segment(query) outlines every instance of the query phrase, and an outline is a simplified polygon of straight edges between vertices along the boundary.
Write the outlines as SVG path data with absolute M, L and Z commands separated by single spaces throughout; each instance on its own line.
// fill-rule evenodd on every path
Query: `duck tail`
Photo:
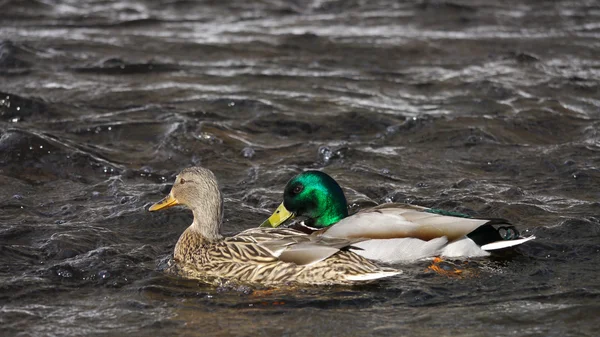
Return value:
M 484 250 L 488 251 L 501 249 L 516 246 L 531 240 L 535 239 L 536 236 L 522 237 L 516 227 L 506 220 L 499 218 L 487 218 L 488 222 L 467 235 L 472 240 Z
M 510 224 L 507 220 L 498 218 L 481 219 L 483 220 L 488 220 L 488 222 L 469 233 L 467 236 L 480 246 L 493 242 L 507 240 L 514 240 L 520 238 L 520 234 L 514 225 Z
M 345 277 L 347 281 L 357 282 L 364 281 L 370 281 L 378 279 L 383 278 L 394 276 L 402 273 L 403 271 L 390 268 L 381 268 L 380 270 L 371 272 L 351 275 L 348 275 Z
M 507 248 L 516 246 L 524 243 L 531 240 L 535 239 L 536 237 L 532 235 L 533 236 L 518 238 L 519 239 L 500 241 L 491 243 L 480 246 L 482 250 L 489 251 Z

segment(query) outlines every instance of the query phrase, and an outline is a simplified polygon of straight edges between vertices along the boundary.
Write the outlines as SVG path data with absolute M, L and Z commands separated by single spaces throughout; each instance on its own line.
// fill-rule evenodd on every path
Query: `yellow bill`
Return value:
M 170 194 L 164 198 L 152 205 L 149 209 L 149 211 L 155 211 L 168 208 L 179 204 L 179 202 Z
M 293 219 L 295 215 L 291 212 L 286 209 L 283 203 L 282 203 L 271 216 L 260 225 L 260 227 L 273 227 L 273 228 L 277 227 L 289 219 Z

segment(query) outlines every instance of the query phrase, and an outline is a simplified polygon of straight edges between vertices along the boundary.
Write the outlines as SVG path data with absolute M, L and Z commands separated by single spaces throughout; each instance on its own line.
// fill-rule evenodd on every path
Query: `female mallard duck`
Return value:
M 490 255 L 488 251 L 515 246 L 536 238 L 532 236 L 525 238 L 521 237 L 515 228 L 502 219 L 475 219 L 458 213 L 448 212 L 412 205 L 393 203 L 380 205 L 348 216 L 347 201 L 341 188 L 335 180 L 325 173 L 318 171 L 306 171 L 290 179 L 284 190 L 284 200 L 274 213 L 263 223 L 260 227 L 276 227 L 295 216 L 305 216 L 309 219 L 300 225 L 306 229 L 319 233 L 321 237 L 351 239 L 361 238 L 366 240 L 353 244 L 356 253 L 369 259 L 389 263 L 411 261 L 434 256 L 457 257 L 473 257 Z M 491 225 L 506 224 L 496 229 Z
M 210 170 L 199 167 L 186 168 L 178 175 L 168 196 L 151 206 L 149 210 L 154 211 L 180 204 L 184 205 L 192 210 L 194 218 L 192 225 L 187 228 L 177 242 L 174 252 L 174 260 L 180 272 L 189 277 L 203 279 L 212 279 L 215 283 L 222 278 L 248 283 L 259 283 L 265 285 L 288 283 L 311 284 L 349 284 L 362 281 L 368 281 L 398 274 L 398 270 L 380 267 L 368 260 L 344 248 L 360 240 L 332 239 L 309 235 L 290 229 L 258 228 L 250 229 L 230 238 L 223 238 L 220 233 L 223 211 L 222 199 L 215 176 Z

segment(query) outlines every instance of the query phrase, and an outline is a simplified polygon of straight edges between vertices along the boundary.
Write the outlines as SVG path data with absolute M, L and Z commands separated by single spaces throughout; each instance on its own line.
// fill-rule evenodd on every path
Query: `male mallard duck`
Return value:
M 341 188 L 335 180 L 322 171 L 306 171 L 291 179 L 284 188 L 284 201 L 260 227 L 276 227 L 295 216 L 305 216 L 309 218 L 300 225 L 311 231 L 317 231 L 321 237 L 353 239 L 357 238 L 370 239 L 351 245 L 359 249 L 353 251 L 366 258 L 382 262 L 391 263 L 416 260 L 434 256 L 457 257 L 473 257 L 490 255 L 488 251 L 515 246 L 536 238 L 532 236 L 525 238 L 521 237 L 515 228 L 502 219 L 475 219 L 458 213 L 448 212 L 412 205 L 395 203 L 384 204 L 368 209 L 362 210 L 348 217 L 347 201 Z M 497 229 L 491 225 L 506 224 Z
M 380 267 L 368 260 L 344 248 L 359 240 L 332 239 L 309 235 L 290 229 L 256 228 L 245 231 L 233 237 L 223 238 L 220 233 L 223 211 L 222 199 L 215 176 L 210 170 L 199 167 L 186 168 L 178 175 L 168 196 L 151 206 L 149 210 L 154 211 L 180 204 L 184 205 L 192 210 L 194 217 L 193 224 L 186 229 L 177 242 L 174 252 L 174 260 L 180 271 L 188 277 L 213 280 L 217 282 L 219 278 L 230 279 L 247 283 L 259 283 L 265 285 L 287 283 L 312 284 L 347 284 L 363 281 L 368 281 L 398 274 L 398 270 Z

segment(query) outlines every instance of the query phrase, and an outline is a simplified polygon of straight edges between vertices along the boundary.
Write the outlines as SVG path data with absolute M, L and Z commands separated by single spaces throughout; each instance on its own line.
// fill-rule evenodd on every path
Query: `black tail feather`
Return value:
M 467 235 L 473 241 L 480 246 L 494 242 L 505 240 L 513 240 L 519 238 L 520 234 L 518 230 L 506 220 L 497 218 L 490 219 L 484 219 L 491 221 L 479 227 Z M 497 227 L 493 225 L 502 225 Z

